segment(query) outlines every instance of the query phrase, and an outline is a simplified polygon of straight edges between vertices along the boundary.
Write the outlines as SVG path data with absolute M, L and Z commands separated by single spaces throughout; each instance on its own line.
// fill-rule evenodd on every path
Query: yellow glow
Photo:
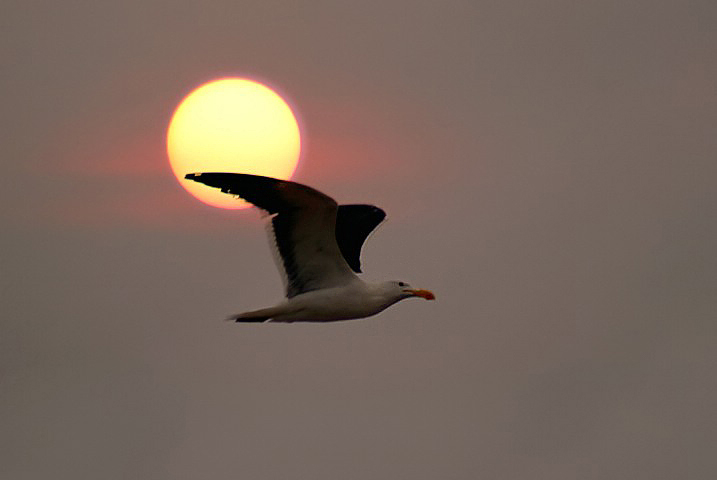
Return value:
M 248 207 L 246 203 L 218 190 L 183 178 L 185 174 L 197 172 L 219 172 L 248 173 L 284 179 L 289 179 L 296 169 L 300 154 L 300 136 L 298 124 L 289 106 L 278 94 L 258 82 L 241 78 L 225 78 L 206 83 L 193 91 L 180 103 L 172 117 L 167 134 L 167 149 L 172 169 L 180 184 L 190 193 L 203 202 L 213 206 L 232 209 Z

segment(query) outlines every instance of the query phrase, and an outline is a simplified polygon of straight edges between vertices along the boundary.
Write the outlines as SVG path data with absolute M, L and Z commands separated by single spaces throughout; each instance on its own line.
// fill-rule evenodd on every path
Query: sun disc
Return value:
M 289 179 L 297 167 L 300 155 L 300 133 L 298 123 L 289 105 L 275 92 L 263 84 L 244 78 L 224 78 L 203 84 L 187 95 L 174 112 L 167 133 L 167 151 L 172 169 L 180 184 L 191 194 L 206 204 L 227 209 L 247 208 L 248 204 L 216 189 L 185 179 L 187 173 L 214 172 L 247 173 Z

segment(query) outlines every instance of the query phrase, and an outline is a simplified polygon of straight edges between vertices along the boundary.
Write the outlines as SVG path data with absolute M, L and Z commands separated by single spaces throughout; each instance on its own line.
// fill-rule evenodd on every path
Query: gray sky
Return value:
M 717 473 L 716 377 L 717 193 L 717 8 L 714 1 L 610 1 L 332 2 L 212 1 L 32 2 L 10 0 L 0 6 L 3 107 L 0 114 L 2 254 L 0 344 L 0 478 L 296 479 L 712 479 Z M 173 178 L 164 153 L 164 135 L 173 108 L 193 87 L 223 75 L 250 75 L 278 87 L 301 115 L 305 151 L 296 179 L 325 191 L 339 201 L 376 203 L 390 218 L 363 249 L 369 279 L 401 279 L 437 292 L 438 302 L 404 301 L 372 319 L 326 325 L 233 325 L 221 321 L 228 314 L 273 304 L 283 293 L 258 214 L 208 208 L 185 193 Z

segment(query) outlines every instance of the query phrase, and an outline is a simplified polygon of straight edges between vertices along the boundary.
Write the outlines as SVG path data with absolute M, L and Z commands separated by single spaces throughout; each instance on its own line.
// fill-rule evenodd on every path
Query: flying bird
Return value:
M 413 297 L 435 300 L 434 294 L 427 290 L 414 288 L 404 281 L 389 281 L 377 283 L 364 282 L 356 274 L 361 273 L 360 252 L 367 237 L 385 218 L 385 211 L 372 205 L 338 205 L 334 199 L 306 185 L 262 176 L 232 173 L 191 173 L 184 178 L 221 189 L 222 192 L 239 197 L 270 214 L 272 231 L 285 282 L 287 299 L 275 306 L 234 315 L 228 318 L 237 322 L 326 322 L 362 318 L 374 315 L 401 300 Z

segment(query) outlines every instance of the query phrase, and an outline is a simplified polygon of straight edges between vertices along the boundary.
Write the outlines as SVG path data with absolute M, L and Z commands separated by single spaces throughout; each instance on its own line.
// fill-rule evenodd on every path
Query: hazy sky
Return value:
M 716 477 L 717 331 L 717 5 L 714 1 L 359 1 L 349 2 L 205 1 L 5 1 L 0 8 L 3 105 L 0 114 L 2 254 L 0 344 L 0 476 L 4 479 L 403 479 L 711 479 Z M 365 247 L 363 262 L 368 278 L 404 280 L 436 292 L 437 302 L 405 301 L 370 319 L 326 325 L 239 325 L 222 322 L 225 315 L 272 304 L 283 294 L 258 213 L 219 210 L 201 204 L 179 188 L 166 162 L 164 136 L 171 112 L 184 95 L 203 82 L 224 75 L 249 75 L 278 87 L 301 115 L 305 155 L 296 177 L 344 202 L 376 203 L 390 216 Z

